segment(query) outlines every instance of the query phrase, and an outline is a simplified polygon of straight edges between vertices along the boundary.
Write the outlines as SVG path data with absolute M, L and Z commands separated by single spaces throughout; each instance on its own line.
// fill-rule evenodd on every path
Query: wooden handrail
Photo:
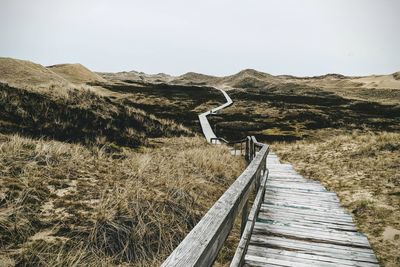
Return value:
M 232 141 L 227 141 L 226 139 L 219 137 L 214 137 L 216 138 L 211 138 L 210 141 L 211 144 L 214 144 L 214 141 L 221 141 L 226 144 L 230 145 L 234 144 L 243 143 L 247 141 L 247 138 L 244 138 L 240 140 Z
M 264 190 L 263 185 L 268 173 L 266 163 L 269 147 L 262 143 L 257 142 L 256 137 L 246 137 L 246 155 L 252 160 L 244 171 L 209 210 L 196 226 L 192 230 L 165 261 L 162 265 L 163 267 L 178 266 L 211 266 L 215 260 L 218 254 L 233 226 L 237 214 L 242 213 L 242 230 L 246 230 L 248 222 L 248 216 L 247 212 L 248 208 L 249 197 L 253 188 L 257 192 L 256 197 L 261 194 L 258 190 Z

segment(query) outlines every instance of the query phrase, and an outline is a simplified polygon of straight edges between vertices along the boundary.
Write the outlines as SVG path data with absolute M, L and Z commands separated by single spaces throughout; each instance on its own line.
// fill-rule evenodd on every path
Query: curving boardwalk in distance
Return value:
M 336 194 L 328 191 L 317 181 L 306 179 L 296 172 L 290 164 L 282 164 L 274 153 L 268 151 L 267 145 L 256 142 L 261 148 L 258 152 L 253 148 L 249 150 L 255 155 L 250 158 L 251 162 L 247 168 L 201 220 L 169 257 L 162 266 L 211 266 L 233 224 L 234 214 L 238 212 L 242 197 L 248 194 L 249 190 L 240 189 L 255 177 L 259 177 L 257 193 L 254 203 L 248 216 L 242 217 L 242 234 L 240 242 L 230 266 L 234 267 L 245 266 L 258 266 L 285 267 L 298 266 L 302 267 L 315 266 L 329 267 L 344 266 L 374 267 L 380 266 L 366 236 L 358 232 L 351 216 L 340 206 L 340 202 Z M 225 104 L 199 115 L 201 125 L 204 135 L 208 142 L 216 137 L 208 121 L 207 116 L 232 104 L 232 100 L 224 90 L 219 89 L 224 95 L 227 101 Z M 242 212 L 242 216 L 248 212 L 246 207 Z M 248 141 L 255 140 L 255 137 L 247 137 Z M 251 143 L 247 143 L 247 149 L 251 147 Z
M 211 127 L 207 118 L 207 116 L 218 111 L 223 109 L 233 104 L 232 100 L 229 96 L 223 89 L 217 88 L 217 89 L 221 91 L 226 99 L 226 103 L 211 110 L 203 113 L 199 115 L 199 119 L 202 130 L 205 137 L 208 142 L 210 143 L 212 138 L 216 138 L 216 136 Z M 219 140 L 215 143 L 219 144 Z

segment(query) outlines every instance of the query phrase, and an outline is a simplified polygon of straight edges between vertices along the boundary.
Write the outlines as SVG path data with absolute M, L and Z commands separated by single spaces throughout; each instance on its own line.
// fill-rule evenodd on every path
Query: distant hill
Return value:
M 106 82 L 106 80 L 97 74 L 91 71 L 87 68 L 84 66 L 80 64 L 57 64 L 59 65 L 48 66 L 47 68 L 56 73 L 65 79 L 73 83 L 80 84 L 99 82 L 102 83 Z
M 125 71 L 121 72 L 114 73 L 104 72 L 98 72 L 97 74 L 103 78 L 109 81 L 115 82 L 142 83 L 165 83 L 170 82 L 173 77 L 169 75 L 164 73 L 152 74 L 147 74 L 143 72 L 133 71 Z
M 179 76 L 172 80 L 173 83 L 183 84 L 187 84 L 206 85 L 215 84 L 220 78 L 215 76 L 207 75 L 199 73 L 193 72 L 189 72 Z
M 28 61 L 9 58 L 0 58 L 0 82 L 11 84 L 19 86 L 25 86 L 48 85 L 53 83 L 58 84 L 64 84 L 69 82 L 58 74 L 54 72 L 39 64 Z
M 59 85 L 64 86 L 70 84 L 83 84 L 97 82 L 105 83 L 107 81 L 103 78 L 80 64 L 62 64 L 46 67 L 29 61 L 10 58 L 0 58 L 0 82 L 18 86 L 23 86 L 36 87 L 34 86 L 45 87 L 51 85 Z
M 267 73 L 257 71 L 253 69 L 245 69 L 233 75 L 224 77 L 221 79 L 221 83 L 227 86 L 235 88 L 247 88 L 262 87 L 274 82 L 278 82 L 279 78 Z

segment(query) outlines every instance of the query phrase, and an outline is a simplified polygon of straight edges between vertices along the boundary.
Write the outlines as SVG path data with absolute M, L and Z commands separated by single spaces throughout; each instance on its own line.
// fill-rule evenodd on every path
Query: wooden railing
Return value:
M 210 141 L 211 144 L 225 144 L 232 147 L 235 152 L 234 155 L 237 155 L 236 151 L 238 151 L 239 149 L 240 154 L 238 155 L 244 155 L 247 161 L 249 159 L 248 155 L 246 153 L 246 145 L 248 141 L 248 138 L 240 139 L 242 140 L 230 141 L 225 140 L 227 139 L 217 137 L 215 138 L 211 138 Z
M 252 136 L 236 142 L 237 144 L 241 143 L 245 143 L 245 155 L 250 163 L 244 171 L 210 209 L 200 221 L 165 261 L 162 266 L 166 267 L 173 266 L 211 266 L 217 257 L 219 252 L 230 232 L 233 226 L 235 219 L 240 212 L 242 216 L 241 221 L 242 236 L 231 266 L 238 266 L 242 263 L 245 251 L 248 245 L 249 237 L 254 226 L 254 219 L 260 207 L 265 189 L 265 184 L 268 174 L 266 163 L 269 147 L 262 143 L 257 142 L 256 138 Z M 250 213 L 248 212 L 249 198 L 254 189 L 256 194 Z M 225 140 L 227 144 L 233 144 Z M 221 138 L 215 138 L 221 140 Z

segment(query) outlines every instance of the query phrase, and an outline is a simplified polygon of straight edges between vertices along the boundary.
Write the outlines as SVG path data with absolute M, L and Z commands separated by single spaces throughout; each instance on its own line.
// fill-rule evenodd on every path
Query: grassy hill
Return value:
M 28 61 L 9 58 L 0 58 L 0 82 L 5 83 L 11 84 L 17 86 L 42 87 L 48 87 L 53 84 L 61 84 L 63 85 L 68 84 L 68 81 L 59 75 L 45 67 L 39 64 Z
M 59 65 L 47 68 L 30 62 L 3 58 L 0 62 L 0 182 L 0 266 L 117 266 L 131 264 L 139 266 L 158 266 L 199 220 L 244 168 L 244 160 L 233 156 L 224 148 L 208 146 L 202 137 L 195 137 L 197 114 L 195 110 L 202 110 L 216 102 L 210 88 L 129 83 L 104 80 L 80 65 Z M 93 77 L 105 87 L 92 87 Z M 180 122 L 178 114 L 186 114 Z M 223 164 L 230 164 L 232 168 L 223 168 Z M 181 122 L 187 124 L 190 128 L 182 126 Z
M 56 73 L 65 79 L 73 83 L 81 84 L 92 83 L 104 83 L 107 81 L 97 74 L 91 71 L 82 65 L 80 64 L 57 64 L 59 65 L 48 66 L 47 68 L 52 71 Z

